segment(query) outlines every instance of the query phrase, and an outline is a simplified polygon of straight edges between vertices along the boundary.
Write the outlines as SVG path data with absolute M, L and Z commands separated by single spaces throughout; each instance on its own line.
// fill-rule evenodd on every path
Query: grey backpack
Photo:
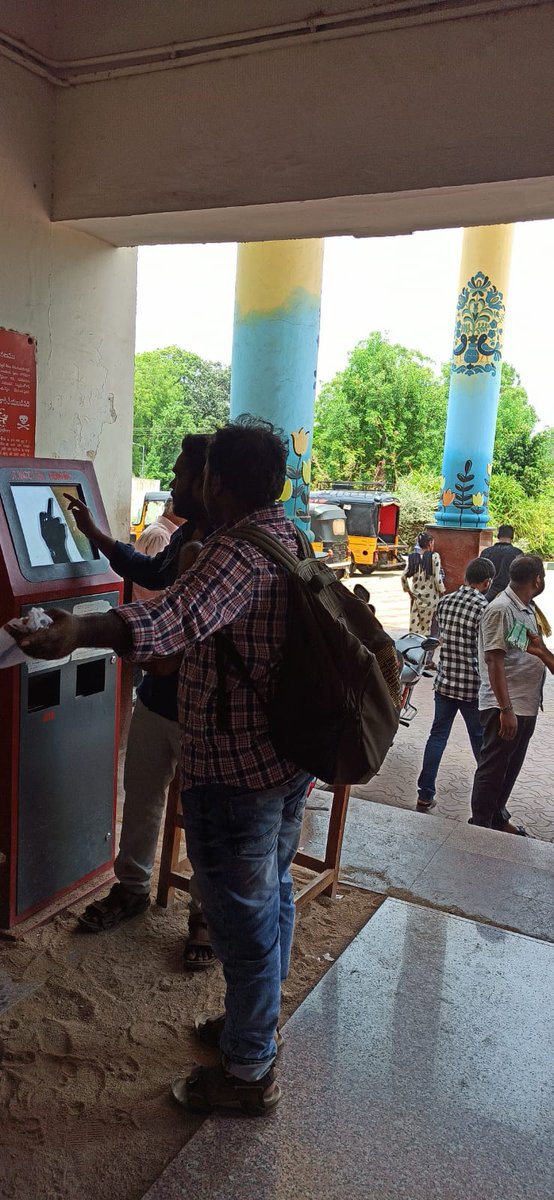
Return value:
M 398 664 L 394 644 L 365 603 L 353 595 L 338 581 L 331 570 L 322 562 L 315 559 L 306 535 L 298 535 L 303 558 L 295 558 L 274 536 L 257 526 L 243 525 L 235 536 L 259 549 L 262 554 L 286 571 L 288 592 L 285 644 L 270 699 L 264 706 L 268 716 L 270 737 L 279 753 L 305 771 L 330 784 L 364 784 L 377 773 L 391 745 L 398 727 L 400 700 Z M 229 664 L 260 695 L 231 638 L 223 630 L 215 634 L 218 683 L 217 718 L 220 730 L 227 729 L 225 678 Z

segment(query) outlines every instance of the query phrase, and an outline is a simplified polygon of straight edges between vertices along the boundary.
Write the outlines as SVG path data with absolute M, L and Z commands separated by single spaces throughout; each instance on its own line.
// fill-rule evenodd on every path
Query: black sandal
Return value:
M 183 952 L 185 969 L 191 971 L 203 970 L 212 967 L 217 960 L 211 944 L 211 939 L 208 925 L 202 913 L 194 913 L 189 916 L 188 933 Z M 204 957 L 189 958 L 189 952 L 204 952 Z
M 104 899 L 93 901 L 77 919 L 80 927 L 88 932 L 97 933 L 111 930 L 127 920 L 131 919 L 147 910 L 150 905 L 150 895 L 142 893 L 133 893 L 129 891 L 120 883 L 115 883 L 108 894 Z
M 177 1077 L 170 1087 L 176 1101 L 192 1112 L 209 1113 L 215 1110 L 233 1111 L 252 1116 L 263 1115 L 275 1108 L 281 1097 L 281 1090 L 276 1080 L 274 1068 L 272 1066 L 261 1079 L 256 1081 L 244 1081 L 235 1076 L 230 1075 L 222 1066 L 214 1067 L 196 1067 L 189 1077 Z
M 195 1017 L 194 1024 L 194 1029 L 196 1037 L 206 1046 L 213 1048 L 219 1048 L 220 1039 L 223 1032 L 225 1021 L 225 1013 L 211 1018 L 207 1013 L 201 1013 Z M 278 1055 L 284 1044 L 284 1039 L 278 1026 L 274 1035 Z

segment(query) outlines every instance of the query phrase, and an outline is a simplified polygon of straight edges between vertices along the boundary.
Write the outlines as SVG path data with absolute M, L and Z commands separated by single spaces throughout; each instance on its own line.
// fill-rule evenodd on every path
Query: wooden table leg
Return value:
M 167 907 L 173 905 L 175 888 L 171 885 L 170 880 L 179 859 L 179 854 L 182 830 L 177 823 L 178 808 L 180 801 L 179 772 L 174 778 L 169 788 L 164 829 L 157 895 L 157 904 L 163 907 Z
M 325 868 L 333 870 L 333 879 L 330 885 L 324 889 L 322 894 L 334 897 L 336 893 L 340 868 L 342 847 L 349 800 L 351 790 L 349 785 L 341 785 L 334 788 L 328 831 L 325 856 Z

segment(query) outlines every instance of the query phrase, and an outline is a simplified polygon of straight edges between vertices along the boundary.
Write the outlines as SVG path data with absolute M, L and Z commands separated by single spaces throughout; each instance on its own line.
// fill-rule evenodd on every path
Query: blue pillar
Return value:
M 282 498 L 287 514 L 306 531 L 309 523 L 308 504 L 320 317 L 323 240 L 309 240 L 250 243 L 240 245 L 238 255 L 231 381 L 231 420 L 247 413 L 269 421 L 289 436 L 289 454 L 285 487 Z
M 502 353 L 507 291 L 512 241 L 512 226 L 499 225 L 467 229 L 464 233 L 459 293 L 457 307 L 442 473 L 443 479 L 436 519 L 437 526 L 460 528 L 482 528 L 489 523 L 488 502 L 501 375 Z

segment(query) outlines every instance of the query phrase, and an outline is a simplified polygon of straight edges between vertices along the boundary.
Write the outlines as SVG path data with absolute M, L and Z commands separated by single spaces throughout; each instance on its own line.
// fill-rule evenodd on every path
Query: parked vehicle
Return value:
M 398 541 L 399 501 L 392 493 L 371 488 L 367 485 L 355 486 L 351 483 L 337 482 L 331 489 L 311 492 L 310 506 L 333 504 L 339 505 L 346 515 L 351 574 L 357 569 L 363 574 L 369 574 L 376 569 L 396 569 L 405 567 L 403 552 L 409 549 Z
M 409 725 L 417 713 L 417 709 L 412 700 L 414 688 L 423 675 L 429 675 L 425 668 L 427 653 L 436 649 L 440 643 L 438 639 L 433 637 L 425 637 L 415 634 L 404 634 L 395 643 L 399 666 L 401 690 L 401 705 L 399 723 L 405 726 Z M 371 597 L 368 587 L 364 584 L 351 580 L 347 585 L 354 595 L 370 606 L 375 613 L 375 607 L 370 603 Z
M 423 637 L 417 634 L 405 634 L 394 643 L 399 659 L 401 690 L 401 701 L 400 724 L 409 725 L 417 713 L 417 708 L 412 702 L 412 696 L 415 686 L 426 672 L 425 667 L 427 653 L 436 649 L 440 643 L 438 639 L 433 637 Z
M 346 516 L 342 508 L 334 504 L 314 504 L 310 502 L 309 509 L 311 531 L 314 539 L 312 545 L 315 555 L 324 556 L 327 564 L 340 578 L 347 574 L 350 568 L 350 557 L 348 547 Z
M 130 540 L 133 542 L 138 539 L 146 527 L 154 523 L 157 518 L 162 515 L 165 504 L 171 495 L 170 491 L 151 491 L 145 493 L 139 518 L 137 522 L 131 523 L 130 530 Z

